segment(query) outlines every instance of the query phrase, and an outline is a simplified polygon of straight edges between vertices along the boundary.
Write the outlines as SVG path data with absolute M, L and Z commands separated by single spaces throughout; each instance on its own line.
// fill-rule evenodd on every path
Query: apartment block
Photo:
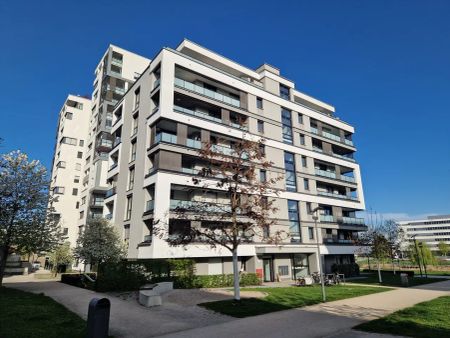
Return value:
M 59 113 L 55 144 L 55 148 L 52 166 L 50 192 L 55 198 L 53 205 L 55 209 L 55 217 L 59 218 L 64 232 L 70 242 L 72 247 L 75 247 L 78 234 L 78 225 L 77 221 L 80 207 L 79 199 L 82 188 L 82 173 L 85 144 L 87 142 L 91 103 L 90 98 L 86 98 L 73 95 L 69 95 L 65 101 Z
M 110 45 L 95 69 L 95 78 L 93 82 L 93 88 L 92 101 L 90 105 L 89 124 L 87 128 L 87 138 L 84 150 L 82 184 L 80 195 L 80 206 L 77 217 L 80 232 L 90 218 L 103 217 L 103 203 L 107 189 L 106 182 L 108 153 L 115 144 L 111 134 L 112 121 L 113 117 L 112 112 L 116 104 L 149 64 L 150 60 L 115 46 Z
M 444 242 L 450 245 L 450 215 L 437 215 L 435 216 L 429 216 L 425 219 L 420 220 L 400 221 L 398 223 L 403 230 L 407 240 L 410 241 L 416 240 L 418 242 L 423 242 L 433 251 L 439 251 L 438 246 L 439 242 Z
M 170 247 L 167 242 L 153 233 L 153 222 L 157 220 L 166 226 L 167 235 L 175 235 L 186 226 L 210 226 L 207 221 L 174 218 L 173 210 L 181 203 L 224 202 L 223 190 L 201 189 L 193 183 L 192 179 L 202 165 L 197 152 L 206 142 L 211 142 L 225 154 L 237 140 L 247 137 L 266 139 L 264 149 L 267 159 L 273 162 L 273 168 L 259 171 L 262 178 L 282 175 L 284 179 L 278 182 L 276 188 L 280 190 L 275 202 L 277 209 L 275 229 L 283 229 L 291 234 L 281 245 L 266 244 L 262 238 L 255 238 L 254 242 L 240 246 L 238 253 L 242 270 L 260 273 L 266 281 L 292 278 L 318 271 L 318 242 L 326 271 L 330 271 L 333 264 L 353 262 L 354 256 L 354 240 L 359 232 L 367 229 L 362 218 L 356 218 L 356 212 L 365 208 L 360 169 L 354 158 L 356 150 L 353 140 L 354 128 L 336 116 L 334 107 L 297 90 L 293 81 L 284 77 L 276 67 L 264 64 L 256 69 L 251 69 L 185 39 L 176 49 L 163 48 L 152 60 L 136 81 L 128 86 L 125 94 L 112 109 L 111 146 L 103 151 L 109 151 L 107 173 L 101 191 L 108 189 L 105 196 L 103 213 L 119 230 L 128 246 L 128 259 L 195 258 L 198 274 L 232 273 L 231 253 L 223 247 L 212 248 L 204 244 L 194 243 L 184 247 Z M 316 239 L 315 223 L 311 212 L 319 206 L 319 235 Z

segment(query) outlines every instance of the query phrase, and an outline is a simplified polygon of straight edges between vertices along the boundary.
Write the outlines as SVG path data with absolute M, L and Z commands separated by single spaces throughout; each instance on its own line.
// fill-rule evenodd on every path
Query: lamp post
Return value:
M 421 258 L 418 251 L 417 246 L 417 244 L 416 235 L 414 235 L 410 237 L 414 240 L 414 245 L 417 257 L 418 257 L 418 260 L 420 272 L 421 277 L 423 277 L 421 263 Z
M 424 267 L 425 277 L 428 278 L 427 273 L 425 260 L 423 252 L 423 243 L 421 242 L 420 241 L 419 246 L 421 252 L 422 262 Z
M 325 277 L 323 273 L 322 260 L 321 256 L 319 238 L 319 234 L 317 222 L 318 218 L 318 211 L 322 208 L 318 207 L 317 207 L 311 211 L 312 218 L 314 219 L 315 225 L 316 238 L 317 248 L 317 260 L 321 282 L 321 286 L 322 296 L 323 302 L 326 302 L 326 296 L 324 278 Z

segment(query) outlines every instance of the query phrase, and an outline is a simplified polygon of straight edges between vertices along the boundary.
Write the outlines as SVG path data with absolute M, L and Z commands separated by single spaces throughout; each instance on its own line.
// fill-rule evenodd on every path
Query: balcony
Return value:
M 121 67 L 123 63 L 123 60 L 115 58 L 112 58 L 111 60 L 111 64 Z
M 104 205 L 104 200 L 102 199 L 100 200 L 93 200 L 90 205 L 92 207 L 103 207 Z
M 341 180 L 352 183 L 355 183 L 356 181 L 354 177 L 347 176 L 341 175 L 340 178 Z
M 315 167 L 315 171 L 316 175 L 325 177 L 329 178 L 336 179 L 336 173 L 334 172 L 323 170 L 316 168 Z
M 312 127 L 311 125 L 310 129 L 311 133 L 316 134 L 318 135 L 319 133 L 317 128 L 316 127 Z
M 334 153 L 332 153 L 332 156 L 336 157 L 349 161 L 355 162 L 355 158 L 354 160 L 351 156 L 350 158 L 350 155 L 342 155 Z
M 153 84 L 153 89 L 156 89 L 160 84 L 160 79 L 156 79 Z
M 113 217 L 112 213 L 105 215 L 105 218 L 108 220 L 112 220 L 112 215 Z
M 365 221 L 364 218 L 346 217 L 342 217 L 342 222 L 343 224 L 358 225 L 365 225 Z
M 324 244 L 354 244 L 354 240 L 350 239 L 339 239 L 325 238 L 323 241 Z
M 344 139 L 344 143 L 351 146 L 354 146 L 353 141 L 348 139 Z
M 150 200 L 146 202 L 146 205 L 145 212 L 150 212 L 154 210 L 154 200 Z
M 152 235 L 145 235 L 144 237 L 144 241 L 142 242 L 147 243 L 151 243 L 152 241 Z
M 318 195 L 330 197 L 342 199 L 348 199 L 357 201 L 358 199 L 357 197 L 353 196 L 338 194 L 319 190 L 317 193 Z
M 113 146 L 112 147 L 114 148 L 121 143 L 121 139 L 120 137 L 116 137 L 113 142 Z
M 209 202 L 196 201 L 176 200 L 170 200 L 170 210 L 181 209 L 186 209 L 187 212 L 200 212 L 223 213 L 231 213 L 231 208 L 229 205 Z
M 174 110 L 178 112 L 184 113 L 202 118 L 210 120 L 217 123 L 223 123 L 221 118 L 214 117 L 202 112 L 196 111 L 178 106 L 174 105 Z
M 116 187 L 112 187 L 111 189 L 107 190 L 105 197 L 106 198 L 110 197 L 116 194 Z
M 197 175 L 199 172 L 199 170 L 192 168 L 187 168 L 183 167 L 182 170 L 182 172 L 188 174 Z
M 188 147 L 197 149 L 201 149 L 201 141 L 197 140 L 189 139 L 189 137 L 186 141 L 187 148 Z
M 323 222 L 335 222 L 334 216 L 332 215 L 320 215 L 320 221 Z
M 323 136 L 332 140 L 339 142 L 341 142 L 341 140 L 340 136 L 324 131 L 322 131 L 322 136 Z
M 118 166 L 118 163 L 113 163 L 110 167 L 108 171 L 110 171 L 114 169 Z
M 240 107 L 240 100 L 231 97 L 223 94 L 218 93 L 195 84 L 175 77 L 175 86 L 194 92 L 225 103 L 236 107 Z
M 159 132 L 161 133 L 156 134 L 155 139 L 155 144 L 158 143 L 163 142 L 168 143 L 177 144 L 177 135 L 167 133 L 163 132 Z

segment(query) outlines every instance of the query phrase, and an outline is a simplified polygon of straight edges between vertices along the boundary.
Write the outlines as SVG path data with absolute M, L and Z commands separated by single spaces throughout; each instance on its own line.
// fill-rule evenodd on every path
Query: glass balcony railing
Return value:
M 237 157 L 237 155 L 235 151 L 231 148 L 224 146 L 216 145 L 212 145 L 211 147 L 211 151 L 221 154 L 229 156 L 233 156 Z M 248 159 L 248 154 L 244 153 L 242 155 L 242 159 Z
M 342 217 L 342 223 L 347 224 L 364 225 L 365 225 L 365 221 L 364 218 L 346 217 Z
M 354 177 L 346 176 L 345 175 L 341 175 L 340 178 L 341 180 L 353 183 L 357 182 L 356 181 Z
M 325 191 L 319 191 L 321 190 L 317 191 L 317 194 L 323 196 L 332 197 L 342 199 L 358 200 L 358 198 L 354 196 L 348 195 L 338 194 Z
M 231 97 L 227 95 L 218 93 L 200 86 L 190 82 L 177 78 L 175 78 L 175 85 L 182 88 L 186 89 L 211 98 L 228 104 L 236 107 L 240 107 L 240 100 Z
M 352 140 L 346 139 L 344 139 L 344 143 L 348 145 L 353 146 L 354 145 Z
M 201 141 L 197 140 L 189 139 L 189 137 L 186 141 L 187 148 L 188 147 L 197 149 L 201 149 Z
M 330 178 L 335 179 L 336 179 L 336 173 L 334 172 L 323 170 L 316 168 L 315 167 L 315 171 L 316 175 Z
M 355 159 L 354 159 L 348 155 L 342 155 L 334 153 L 332 153 L 332 156 L 340 158 L 346 160 L 350 161 L 355 162 Z
M 340 136 L 324 131 L 322 131 L 322 136 L 323 136 L 330 139 L 334 140 L 338 142 L 341 142 L 341 140 Z
M 221 118 L 215 117 L 203 112 L 196 111 L 178 106 L 174 105 L 174 110 L 179 112 L 188 114 L 206 119 L 219 123 L 223 123 Z
M 320 215 L 320 221 L 323 222 L 335 222 L 334 216 L 332 215 Z
M 118 66 L 122 66 L 123 62 L 123 60 L 114 58 L 111 59 L 111 64 L 117 65 Z
M 312 127 L 311 125 L 310 129 L 311 133 L 316 134 L 318 134 L 318 129 L 316 127 Z
M 156 134 L 155 139 L 155 143 L 165 142 L 175 144 L 177 144 L 177 135 L 167 133 L 163 132 L 159 132 L 161 133 Z
M 111 189 L 107 190 L 105 197 L 106 198 L 110 197 L 116 194 L 116 187 L 112 187 Z
M 152 241 L 152 235 L 145 235 L 144 238 L 144 242 L 147 243 L 151 243 Z
M 170 210 L 174 210 L 178 208 L 185 209 L 188 211 L 197 212 L 225 213 L 231 212 L 231 208 L 229 205 L 209 202 L 196 201 L 176 200 L 170 200 Z
M 313 147 L 313 150 L 317 152 L 323 153 L 323 149 L 317 147 Z
M 114 163 L 110 166 L 109 171 L 110 171 L 114 169 L 118 166 L 118 163 Z
M 199 170 L 192 168 L 187 168 L 183 167 L 182 170 L 183 173 L 191 174 L 195 175 L 198 174 Z
M 146 202 L 146 206 L 145 210 L 146 212 L 151 211 L 155 210 L 154 209 L 154 200 L 150 200 Z
M 160 79 L 156 79 L 153 84 L 153 89 L 157 88 L 160 84 Z

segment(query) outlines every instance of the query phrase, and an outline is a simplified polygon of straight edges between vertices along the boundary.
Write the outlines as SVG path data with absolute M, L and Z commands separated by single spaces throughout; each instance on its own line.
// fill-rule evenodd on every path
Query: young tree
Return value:
M 0 286 L 2 282 L 8 253 L 13 249 L 19 252 L 44 251 L 50 251 L 64 239 L 57 219 L 52 216 L 53 209 L 52 204 L 53 198 L 49 197 L 48 190 L 49 183 L 46 170 L 38 161 L 29 161 L 28 156 L 20 151 L 16 151 L 3 155 L 0 159 Z
M 70 265 L 73 261 L 73 255 L 72 251 L 70 247 L 70 243 L 65 243 L 59 246 L 58 246 L 50 253 L 49 260 L 53 267 L 53 271 L 55 272 L 55 276 L 56 276 L 58 271 L 58 267 L 62 265 Z
M 367 232 L 360 234 L 358 242 L 360 246 L 364 247 L 370 252 L 371 256 L 375 258 L 377 266 L 378 273 L 379 283 L 382 283 L 381 268 L 381 260 L 389 256 L 391 249 L 389 242 L 379 228 L 375 228 L 371 227 Z
M 83 261 L 85 264 L 96 265 L 98 270 L 99 264 L 106 262 L 115 262 L 120 260 L 125 255 L 124 246 L 122 243 L 119 235 L 114 227 L 110 225 L 106 219 L 96 218 L 89 220 L 84 231 L 79 235 L 77 242 L 77 246 L 74 251 L 76 257 Z
M 402 244 L 404 240 L 404 232 L 402 228 L 398 224 L 398 223 L 393 220 L 387 220 L 381 226 L 380 230 L 386 238 L 389 249 L 388 255 L 391 260 L 394 275 L 396 273 L 395 268 L 395 259 L 397 256 Z
M 419 266 L 422 265 L 425 267 L 427 265 L 435 265 L 436 261 L 436 259 L 427 244 L 419 241 L 420 242 L 414 243 L 413 241 L 410 245 L 409 250 L 409 255 L 412 261 Z
M 442 256 L 447 256 L 450 250 L 450 245 L 444 242 L 445 241 L 441 241 L 438 243 L 438 247 L 440 252 Z
M 263 140 L 257 141 L 242 139 L 235 142 L 231 148 L 226 148 L 210 143 L 204 143 L 202 148 L 199 152 L 199 163 L 203 163 L 203 167 L 193 179 L 193 183 L 206 191 L 211 190 L 221 193 L 223 204 L 206 200 L 199 202 L 188 201 L 181 203 L 173 210 L 173 219 L 182 219 L 201 222 L 207 221 L 209 225 L 195 226 L 186 226 L 178 234 L 170 233 L 170 223 L 167 237 L 167 225 L 155 221 L 154 231 L 171 245 L 186 245 L 193 242 L 208 245 L 212 247 L 223 247 L 230 251 L 232 256 L 234 283 L 234 300 L 240 300 L 238 256 L 238 249 L 241 244 L 250 243 L 256 238 L 267 243 L 277 243 L 289 235 L 282 231 L 274 231 L 270 234 L 270 228 L 274 223 L 273 214 L 277 211 L 272 197 L 278 195 L 273 186 L 281 177 L 265 177 L 259 174 L 259 170 L 269 170 L 273 164 L 266 159 L 263 149 Z

